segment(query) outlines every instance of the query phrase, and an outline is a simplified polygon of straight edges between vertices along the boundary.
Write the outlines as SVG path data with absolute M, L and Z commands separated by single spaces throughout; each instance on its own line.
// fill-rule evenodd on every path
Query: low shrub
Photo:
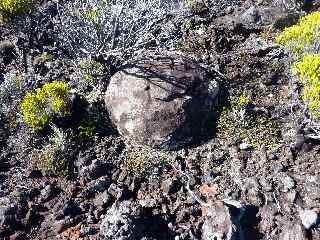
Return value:
M 302 98 L 306 105 L 310 111 L 310 116 L 316 119 L 320 118 L 320 53 L 319 54 L 320 46 L 320 11 L 318 11 L 301 18 L 299 23 L 290 27 L 284 29 L 283 33 L 276 38 L 277 43 L 280 43 L 292 53 L 295 62 L 293 65 L 293 72 L 298 74 L 300 77 L 300 82 L 303 87 L 303 94 Z
M 18 15 L 24 14 L 31 10 L 33 6 L 33 1 L 31 0 L 1 0 L 0 3 L 0 22 L 6 22 L 11 20 Z
M 23 100 L 21 105 L 25 122 L 30 126 L 36 130 L 42 130 L 50 123 L 52 119 L 55 115 L 60 116 L 66 116 L 70 114 L 70 89 L 69 85 L 65 82 L 61 81 L 53 81 L 55 82 L 44 84 L 43 88 L 39 88 L 32 92 L 28 93 Z
M 298 57 L 306 52 L 312 52 L 317 51 L 316 45 L 319 45 L 319 40 L 318 42 L 320 31 L 320 12 L 315 12 L 301 18 L 298 24 L 292 26 L 284 29 L 283 33 L 276 38 L 276 42 L 284 46 L 291 51 L 292 51 L 295 56 Z
M 70 148 L 70 136 L 65 132 L 61 129 L 53 125 L 52 130 L 53 128 L 53 133 L 49 139 L 49 143 L 40 150 L 34 150 L 31 154 L 32 162 L 35 168 L 44 171 L 48 172 L 52 172 L 56 176 L 63 177 L 67 177 L 71 175 L 70 158 L 69 154 L 72 154 L 72 150 Z
M 320 54 L 316 54 L 312 55 L 305 55 L 302 60 L 294 65 L 294 71 L 300 75 L 300 79 L 303 86 L 303 99 L 307 104 L 312 113 L 316 118 L 320 118 Z
M 83 79 L 91 84 L 97 84 L 96 77 L 99 76 L 103 75 L 104 71 L 104 66 L 100 63 L 94 60 L 90 59 L 85 59 L 80 62 L 79 66 L 83 75 Z
M 186 3 L 189 8 L 195 13 L 197 14 L 201 14 L 209 10 L 209 1 L 207 0 L 186 0 Z
M 230 106 L 224 108 L 221 114 L 217 124 L 217 134 L 218 138 L 224 140 L 222 141 L 227 141 L 231 140 L 236 141 L 240 140 L 248 144 L 254 148 L 259 149 L 261 145 L 265 145 L 269 150 L 279 145 L 281 133 L 280 130 L 276 122 L 274 121 L 265 113 L 247 109 L 251 101 L 250 97 L 244 93 L 239 96 L 239 97 L 232 101 Z

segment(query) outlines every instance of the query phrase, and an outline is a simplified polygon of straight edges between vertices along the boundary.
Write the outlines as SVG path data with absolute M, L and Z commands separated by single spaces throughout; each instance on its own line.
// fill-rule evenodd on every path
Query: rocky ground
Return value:
M 38 167 L 39 159 L 36 153 L 48 144 L 52 130 L 42 133 L 34 132 L 20 121 L 19 103 L 27 91 L 53 79 L 66 79 L 72 84 L 74 74 L 77 70 L 72 57 L 55 43 L 56 2 L 47 1 L 41 4 L 42 14 L 46 15 L 35 35 L 27 34 L 19 24 L 15 26 L 0 26 L 0 84 L 4 89 L 5 75 L 10 72 L 15 72 L 24 79 L 20 89 L 15 89 L 14 95 L 6 98 L 2 89 L 2 111 L 0 117 L 0 239 L 141 239 L 181 240 L 185 239 L 298 240 L 320 240 L 320 153 L 319 142 L 311 137 L 303 122 L 301 103 L 296 98 L 300 90 L 290 70 L 291 59 L 282 47 L 274 43 L 274 37 L 286 26 L 293 25 L 305 12 L 317 10 L 317 3 L 303 3 L 295 4 L 291 1 L 226 1 L 212 1 L 208 12 L 189 15 L 181 26 L 181 34 L 177 48 L 213 71 L 220 80 L 220 92 L 208 131 L 190 145 L 177 150 L 167 151 L 136 145 L 120 135 L 111 123 L 104 102 L 98 102 L 95 107 L 104 124 L 98 126 L 94 135 L 87 139 L 69 138 L 63 153 L 73 172 L 66 177 Z M 235 124 L 231 112 L 238 114 L 242 110 L 241 95 L 244 100 L 245 110 L 252 119 L 245 124 Z M 108 82 L 114 70 L 110 67 L 98 81 Z M 57 122 L 60 128 L 67 129 L 71 121 Z M 84 109 L 81 99 L 74 102 L 76 109 Z M 43 59 L 43 52 L 49 52 L 53 59 Z M 102 60 L 103 65 L 110 64 Z

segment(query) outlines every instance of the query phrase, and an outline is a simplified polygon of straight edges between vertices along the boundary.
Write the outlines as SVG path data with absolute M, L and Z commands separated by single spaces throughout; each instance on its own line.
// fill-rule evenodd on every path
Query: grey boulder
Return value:
M 212 112 L 218 91 L 217 77 L 212 74 L 195 62 L 187 58 L 171 52 L 167 52 L 163 54 L 159 55 L 150 52 L 145 55 L 115 74 L 111 79 L 106 93 L 105 100 L 111 119 L 121 135 L 139 144 L 167 150 L 177 149 L 195 140 L 195 138 L 208 130 L 206 126 L 208 119 L 213 120 Z

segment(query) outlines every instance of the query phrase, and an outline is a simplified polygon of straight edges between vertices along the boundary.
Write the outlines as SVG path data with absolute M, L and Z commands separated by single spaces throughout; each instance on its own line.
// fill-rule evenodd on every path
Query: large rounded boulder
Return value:
M 105 100 L 112 121 L 117 128 L 120 134 L 139 144 L 168 150 L 173 149 L 177 149 L 192 142 L 205 131 L 209 131 L 206 128 L 208 117 L 213 120 L 212 112 L 215 100 L 218 90 L 218 85 L 215 76 L 211 74 L 198 64 L 192 60 L 174 53 L 167 53 L 160 55 L 154 53 L 150 53 L 132 63 L 126 66 L 112 77 L 106 93 Z

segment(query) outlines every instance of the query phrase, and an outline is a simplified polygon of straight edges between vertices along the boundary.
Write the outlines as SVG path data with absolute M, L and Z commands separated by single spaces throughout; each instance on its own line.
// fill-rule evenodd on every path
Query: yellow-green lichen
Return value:
M 70 89 L 69 85 L 65 82 L 61 81 L 55 81 L 51 83 L 44 84 L 42 88 L 39 88 L 32 92 L 27 93 L 21 104 L 24 119 L 27 124 L 36 130 L 41 130 L 49 124 L 52 119 L 54 115 L 62 116 L 66 116 L 70 114 L 70 106 L 69 101 Z

